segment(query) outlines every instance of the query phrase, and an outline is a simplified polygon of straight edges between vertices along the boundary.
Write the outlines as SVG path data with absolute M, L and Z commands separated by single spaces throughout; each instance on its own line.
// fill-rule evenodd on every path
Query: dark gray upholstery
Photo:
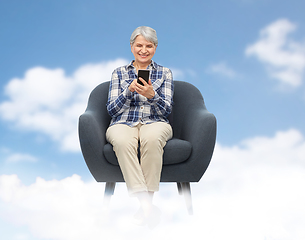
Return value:
M 189 157 L 191 153 L 192 149 L 192 146 L 190 142 L 183 140 L 174 138 L 170 140 L 169 140 L 164 148 L 163 163 L 163 165 L 167 165 L 180 163 L 186 161 Z M 108 143 L 104 147 L 104 153 L 106 160 L 110 163 L 114 165 L 119 165 L 115 153 L 114 153 L 112 145 Z M 138 154 L 139 160 L 140 158 L 140 153 Z M 138 153 L 140 151 L 138 148 Z
M 173 112 L 169 118 L 174 131 L 174 138 L 167 143 L 164 150 L 164 163 L 161 180 L 163 182 L 198 182 L 207 168 L 211 159 L 214 147 L 216 136 L 216 120 L 213 114 L 209 113 L 205 106 L 203 98 L 199 90 L 189 83 L 178 81 L 174 81 L 174 101 Z M 79 135 L 82 152 L 88 167 L 97 182 L 120 182 L 124 181 L 114 153 L 111 145 L 106 143 L 105 134 L 110 122 L 110 117 L 107 112 L 106 108 L 109 86 L 109 82 L 105 82 L 96 87 L 91 93 L 86 111 L 80 116 L 79 123 Z
M 163 163 L 163 167 L 161 177 L 161 182 L 176 182 L 181 183 L 198 182 L 206 170 L 212 157 L 216 138 L 216 119 L 214 115 L 207 110 L 202 96 L 199 90 L 189 83 L 180 81 L 174 81 L 174 105 L 169 120 L 173 128 L 173 139 L 169 140 L 164 148 Z M 79 117 L 79 136 L 82 152 L 87 165 L 94 178 L 99 182 L 123 182 L 124 180 L 115 155 L 110 144 L 105 140 L 105 133 L 111 120 L 106 108 L 106 104 L 108 96 L 109 85 L 109 81 L 99 85 L 91 92 L 86 111 Z

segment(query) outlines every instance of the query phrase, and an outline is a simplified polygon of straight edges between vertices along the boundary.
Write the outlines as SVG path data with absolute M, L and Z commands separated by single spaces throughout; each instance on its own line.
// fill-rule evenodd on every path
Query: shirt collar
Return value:
M 151 61 L 150 65 L 149 63 L 149 68 L 151 65 L 152 68 L 157 69 L 157 63 L 152 60 Z M 127 68 L 134 68 L 133 62 L 135 61 L 133 59 L 127 66 Z

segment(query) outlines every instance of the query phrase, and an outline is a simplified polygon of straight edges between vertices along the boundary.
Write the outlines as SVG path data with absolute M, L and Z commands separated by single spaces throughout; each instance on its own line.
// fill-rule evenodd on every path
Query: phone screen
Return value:
M 144 84 L 139 80 L 139 77 L 143 78 L 148 84 L 150 72 L 149 70 L 138 70 L 138 77 L 137 82 L 142 85 Z

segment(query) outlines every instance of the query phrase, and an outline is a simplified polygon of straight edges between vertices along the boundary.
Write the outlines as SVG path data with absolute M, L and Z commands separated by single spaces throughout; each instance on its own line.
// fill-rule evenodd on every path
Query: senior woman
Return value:
M 141 26 L 134 30 L 131 36 L 130 41 L 131 51 L 134 56 L 134 60 L 127 65 L 118 68 L 113 71 L 109 91 L 107 106 L 108 112 L 112 118 L 110 125 L 106 133 L 107 141 L 112 144 L 130 195 L 138 198 L 140 202 L 140 208 L 135 217 L 140 225 L 149 224 L 157 219 L 161 213 L 152 203 L 154 192 L 158 191 L 162 166 L 163 149 L 166 143 L 172 136 L 172 129 L 167 118 L 171 112 L 173 100 L 173 79 L 171 70 L 160 65 L 152 60 L 158 45 L 158 41 L 156 31 L 149 27 Z M 139 77 L 143 85 L 137 83 L 137 75 L 139 69 L 145 69 L 150 70 L 150 75 L 148 83 Z M 140 145 L 140 159 L 138 159 L 138 148 Z

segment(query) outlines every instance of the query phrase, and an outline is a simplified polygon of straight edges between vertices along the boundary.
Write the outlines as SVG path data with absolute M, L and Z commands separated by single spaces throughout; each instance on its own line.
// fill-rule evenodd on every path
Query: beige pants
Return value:
M 163 122 L 156 122 L 149 124 L 138 124 L 137 126 L 133 127 L 123 124 L 116 124 L 111 126 L 107 129 L 106 136 L 108 142 L 111 143 L 116 154 L 125 181 L 130 194 L 143 191 L 149 191 L 154 192 L 159 190 L 160 174 L 161 176 L 163 153 L 163 149 L 166 143 L 172 136 L 172 130 L 171 125 Z M 138 154 L 138 145 L 140 142 L 140 149 L 141 157 L 139 163 Z

